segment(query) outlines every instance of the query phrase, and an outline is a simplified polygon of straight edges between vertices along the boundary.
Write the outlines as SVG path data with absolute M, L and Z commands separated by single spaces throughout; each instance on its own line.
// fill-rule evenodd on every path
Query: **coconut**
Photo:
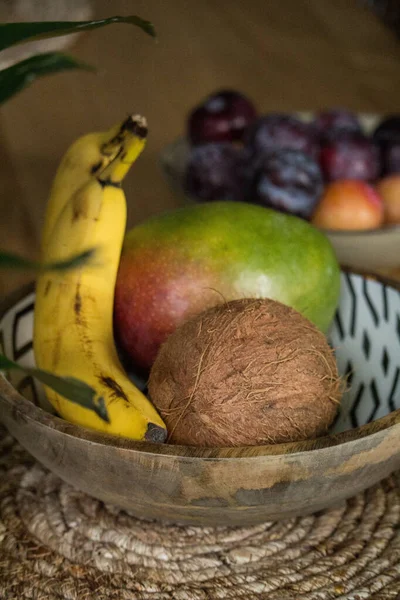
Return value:
M 334 354 L 323 333 L 297 311 L 279 302 L 268 299 L 240 299 L 216 306 L 203 312 L 177 328 L 161 347 L 150 373 L 148 385 L 150 398 L 166 423 L 170 442 L 187 445 L 222 447 L 270 444 L 303 440 L 325 434 L 335 418 L 342 393 L 342 387 Z

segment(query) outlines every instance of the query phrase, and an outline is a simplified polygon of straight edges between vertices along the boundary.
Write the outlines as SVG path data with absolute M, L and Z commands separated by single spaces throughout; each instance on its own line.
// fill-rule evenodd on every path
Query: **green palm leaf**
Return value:
M 104 19 L 87 21 L 36 22 L 26 22 L 0 24 L 0 51 L 14 45 L 34 40 L 60 36 L 85 31 L 92 30 L 112 24 L 130 24 L 138 27 L 143 31 L 152 37 L 156 36 L 154 27 L 152 23 L 137 16 L 115 16 Z
M 46 371 L 40 369 L 21 366 L 0 353 L 0 370 L 20 370 L 34 377 L 44 384 L 48 386 L 61 395 L 71 401 L 83 407 L 94 411 L 100 418 L 106 422 L 110 422 L 106 406 L 103 397 L 96 397 L 96 391 L 89 385 L 73 377 L 60 377 Z
M 4 102 L 40 77 L 62 71 L 74 69 L 82 69 L 94 71 L 95 69 L 88 65 L 67 55 L 56 52 L 50 52 L 36 55 L 15 64 L 5 69 L 0 71 L 0 104 Z

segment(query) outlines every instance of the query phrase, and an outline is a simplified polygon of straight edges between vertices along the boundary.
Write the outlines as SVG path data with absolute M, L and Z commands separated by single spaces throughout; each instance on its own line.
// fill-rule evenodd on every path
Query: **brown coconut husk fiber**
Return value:
M 267 299 L 243 299 L 232 301 L 209 309 L 189 320 L 171 334 L 160 350 L 149 376 L 149 393 L 152 401 L 165 421 L 168 429 L 170 442 L 187 445 L 210 446 L 243 446 L 297 441 L 318 436 L 326 433 L 337 412 L 342 392 L 342 386 L 333 352 L 324 335 L 307 319 L 295 310 L 279 302 Z

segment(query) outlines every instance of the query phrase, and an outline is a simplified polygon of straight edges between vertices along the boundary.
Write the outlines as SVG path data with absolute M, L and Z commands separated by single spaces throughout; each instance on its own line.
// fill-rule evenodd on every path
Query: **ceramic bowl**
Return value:
M 328 338 L 335 349 L 340 374 L 348 376 L 348 389 L 344 395 L 339 415 L 329 435 L 304 442 L 241 448 L 200 448 L 138 442 L 103 434 L 71 424 L 49 412 L 40 383 L 16 370 L 0 376 L 0 419 L 11 433 L 35 458 L 66 482 L 99 499 L 126 509 L 138 517 L 204 525 L 247 525 L 314 512 L 336 504 L 374 484 L 400 467 L 400 292 L 396 284 L 380 277 L 372 278 L 342 271 L 340 303 Z M 0 343 L 6 356 L 26 366 L 33 366 L 32 331 L 34 303 L 34 291 L 32 286 L 6 301 L 0 312 Z
M 352 269 L 369 271 L 384 270 L 388 271 L 400 267 L 400 224 L 366 231 L 341 231 L 323 230 L 331 242 L 341 265 Z M 195 199 L 185 194 L 182 183 L 189 154 L 190 147 L 186 139 L 181 137 L 165 147 L 160 156 L 162 170 L 170 186 L 183 204 L 196 203 Z M 377 115 L 361 114 L 359 117 L 365 133 L 369 133 L 374 129 L 381 118 Z M 305 121 L 309 121 L 312 117 L 312 113 L 301 112 L 294 115 Z

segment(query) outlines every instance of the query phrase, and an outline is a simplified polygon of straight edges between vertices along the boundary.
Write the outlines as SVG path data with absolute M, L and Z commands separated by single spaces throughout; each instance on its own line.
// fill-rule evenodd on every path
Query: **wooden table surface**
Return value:
M 59 160 L 71 142 L 85 132 L 106 128 L 132 111 L 147 115 L 151 134 L 146 151 L 129 176 L 125 185 L 129 206 L 128 227 L 155 213 L 177 206 L 179 201 L 168 188 L 160 168 L 159 155 L 163 147 L 184 131 L 186 112 L 208 93 L 218 88 L 228 86 L 241 90 L 253 98 L 260 110 L 309 110 L 342 105 L 358 111 L 385 113 L 399 111 L 400 87 L 400 41 L 358 0 L 282 0 L 270 2 L 263 0 L 172 0 L 100 1 L 93 1 L 95 18 L 136 13 L 153 21 L 158 31 L 159 41 L 155 43 L 140 31 L 127 25 L 117 25 L 82 35 L 68 51 L 98 68 L 97 73 L 69 72 L 42 79 L 4 105 L 0 112 L 0 196 L 1 208 L 0 231 L 2 248 L 17 251 L 27 256 L 37 257 L 41 225 L 48 192 Z M 0 293 L 4 295 L 31 276 L 2 271 L 0 275 Z

